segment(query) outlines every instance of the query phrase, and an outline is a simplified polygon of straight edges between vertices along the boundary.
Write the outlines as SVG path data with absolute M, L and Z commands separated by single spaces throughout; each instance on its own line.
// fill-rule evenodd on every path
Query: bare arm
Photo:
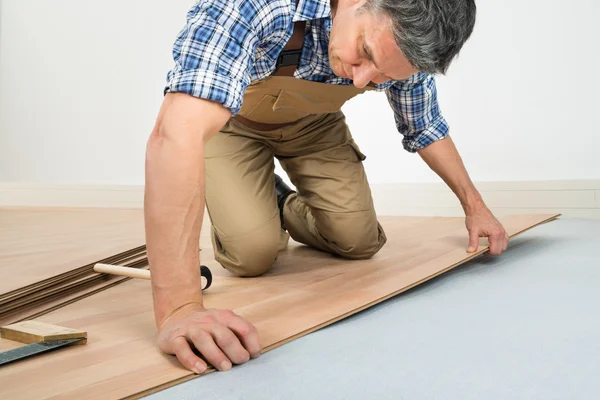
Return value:
M 508 235 L 500 223 L 486 206 L 480 194 L 475 187 L 469 176 L 461 158 L 451 138 L 447 137 L 418 151 L 418 153 L 433 171 L 437 173 L 457 196 L 462 206 L 466 216 L 466 223 L 470 236 L 468 252 L 473 252 L 477 250 L 479 242 L 479 237 L 488 237 L 490 242 L 490 254 L 497 255 L 505 251 L 508 243 Z
M 465 212 L 469 210 L 482 205 L 483 201 L 479 193 L 475 187 L 468 174 L 461 158 L 451 138 L 447 137 L 438 141 L 418 151 L 418 153 L 431 169 L 438 174 L 457 196 Z
M 145 194 L 145 218 L 148 256 L 151 269 L 156 321 L 159 325 L 176 310 L 190 303 L 202 304 L 201 285 L 199 270 L 199 237 L 204 211 L 204 143 L 223 126 L 229 116 L 229 111 L 217 104 L 183 94 L 167 94 L 147 146 Z
M 247 361 L 248 352 L 257 353 L 258 340 L 252 326 L 230 312 L 209 312 L 203 306 L 199 268 L 199 239 L 205 205 L 204 196 L 204 145 L 226 122 L 231 115 L 229 111 L 219 104 L 180 93 L 170 93 L 166 95 L 154 128 L 147 145 L 145 195 L 145 216 L 147 251 L 152 275 L 152 287 L 156 322 L 160 332 L 159 341 L 162 350 L 170 354 L 176 354 L 185 367 L 201 373 L 207 365 L 192 353 L 187 341 L 192 342 L 217 368 L 230 369 L 231 363 Z M 239 334 L 249 351 L 242 349 L 240 343 L 233 340 L 234 333 Z M 221 338 L 227 341 L 228 348 L 219 347 Z M 247 334 L 255 335 L 248 339 Z

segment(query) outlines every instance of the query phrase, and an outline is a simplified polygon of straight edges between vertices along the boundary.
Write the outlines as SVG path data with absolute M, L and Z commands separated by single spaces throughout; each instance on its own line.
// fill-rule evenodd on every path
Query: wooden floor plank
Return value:
M 6 293 L 0 297 L 0 306 L 13 302 L 17 299 L 34 294 L 42 292 L 57 285 L 68 283 L 78 279 L 88 277 L 93 270 L 94 263 L 96 262 L 62 273 Z M 146 258 L 145 246 L 141 246 L 122 253 L 102 259 L 101 262 L 111 264 L 119 263 L 120 264 L 128 262 L 133 259 Z M 13 273 L 11 266 L 2 266 L 1 269 L 5 273 Z
M 143 211 L 138 209 L 62 209 L 30 208 L 22 209 L 0 208 L 0 266 L 2 273 L 0 284 L 0 296 L 73 270 L 80 267 L 145 244 Z
M 76 274 L 70 279 L 64 279 L 43 289 L 23 294 L 12 301 L 0 306 L 0 325 L 5 325 L 40 316 L 92 294 L 126 280 L 124 277 L 95 273 L 91 265 L 84 275 Z M 144 268 L 148 266 L 148 262 L 145 250 L 133 255 L 114 261 L 119 265 L 135 268 Z
M 205 306 L 216 308 L 230 308 L 256 325 L 266 351 L 353 314 L 428 280 L 481 254 L 485 247 L 476 254 L 466 254 L 467 236 L 463 218 L 382 217 L 380 221 L 386 230 L 389 243 L 371 260 L 347 261 L 313 250 L 292 242 L 288 250 L 284 251 L 272 271 L 259 278 L 236 278 L 216 264 L 206 242 L 201 254 L 203 263 L 211 268 L 215 277 L 213 285 L 204 295 Z M 0 370 L 0 398 L 82 398 L 91 399 L 136 398 L 176 383 L 196 377 L 180 366 L 175 358 L 162 354 L 156 347 L 151 288 L 149 281 L 131 280 L 43 316 L 39 320 L 58 325 L 84 330 L 88 333 L 88 343 L 7 366 Z M 501 217 L 501 221 L 512 236 L 552 219 L 557 215 L 521 215 Z

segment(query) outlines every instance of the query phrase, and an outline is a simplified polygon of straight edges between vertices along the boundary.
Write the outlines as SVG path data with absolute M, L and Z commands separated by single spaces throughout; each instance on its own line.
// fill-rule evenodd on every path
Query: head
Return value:
M 342 77 L 352 79 L 356 87 L 363 87 L 370 83 L 383 83 L 390 80 L 403 80 L 418 72 L 437 74 L 445 74 L 449 66 L 471 34 L 475 22 L 476 8 L 474 0 L 332 0 L 332 25 L 329 46 L 329 54 L 331 67 L 335 74 Z

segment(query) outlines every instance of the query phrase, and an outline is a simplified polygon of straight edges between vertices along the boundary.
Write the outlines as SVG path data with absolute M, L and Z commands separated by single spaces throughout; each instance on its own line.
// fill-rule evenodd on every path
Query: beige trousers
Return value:
M 206 204 L 211 224 L 211 233 L 216 260 L 226 269 L 239 276 L 258 276 L 269 270 L 291 237 L 295 240 L 317 249 L 349 259 L 363 259 L 372 257 L 386 243 L 386 236 L 376 217 L 369 185 L 362 163 L 365 157 L 353 139 L 340 109 L 345 101 L 365 90 L 304 81 L 289 77 L 276 76 L 250 86 L 246 92 L 240 116 L 258 124 L 242 124 L 235 118 L 230 119 L 220 132 L 208 141 L 205 153 Z M 282 227 L 276 199 L 274 179 L 274 158 L 277 158 L 298 192 L 288 197 L 283 213 L 285 231 Z

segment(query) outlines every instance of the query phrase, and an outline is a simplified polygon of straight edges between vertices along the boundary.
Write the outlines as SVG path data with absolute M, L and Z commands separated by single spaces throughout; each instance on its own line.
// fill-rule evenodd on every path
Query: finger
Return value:
M 507 247 L 507 235 L 505 231 L 503 230 L 498 234 L 498 238 L 499 246 L 498 255 L 502 254 L 506 249 Z
M 490 235 L 490 239 L 489 254 L 495 256 L 500 255 L 504 246 L 503 236 L 500 236 L 496 234 L 491 236 Z
M 474 229 L 470 232 L 469 239 L 469 245 L 467 251 L 467 252 L 471 253 L 476 252 L 479 246 L 479 237 L 478 232 Z
M 192 371 L 198 374 L 203 373 L 207 367 L 205 362 L 195 355 L 190 346 L 187 340 L 184 337 L 180 336 L 172 340 L 172 347 L 175 354 L 178 359 L 183 366 Z
M 231 369 L 232 363 L 220 349 L 214 341 L 212 335 L 204 329 L 200 329 L 191 331 L 189 336 L 195 347 L 204 357 L 209 363 L 219 370 L 224 371 Z
M 223 325 L 217 325 L 211 332 L 216 343 L 219 347 L 232 362 L 236 364 L 241 364 L 246 362 L 249 360 L 250 356 L 249 352 L 242 346 L 238 337 L 229 329 Z
M 234 332 L 240 340 L 244 347 L 250 354 L 251 358 L 256 358 L 261 355 L 262 348 L 257 330 L 252 324 L 241 317 L 235 314 L 224 321 L 228 328 Z

